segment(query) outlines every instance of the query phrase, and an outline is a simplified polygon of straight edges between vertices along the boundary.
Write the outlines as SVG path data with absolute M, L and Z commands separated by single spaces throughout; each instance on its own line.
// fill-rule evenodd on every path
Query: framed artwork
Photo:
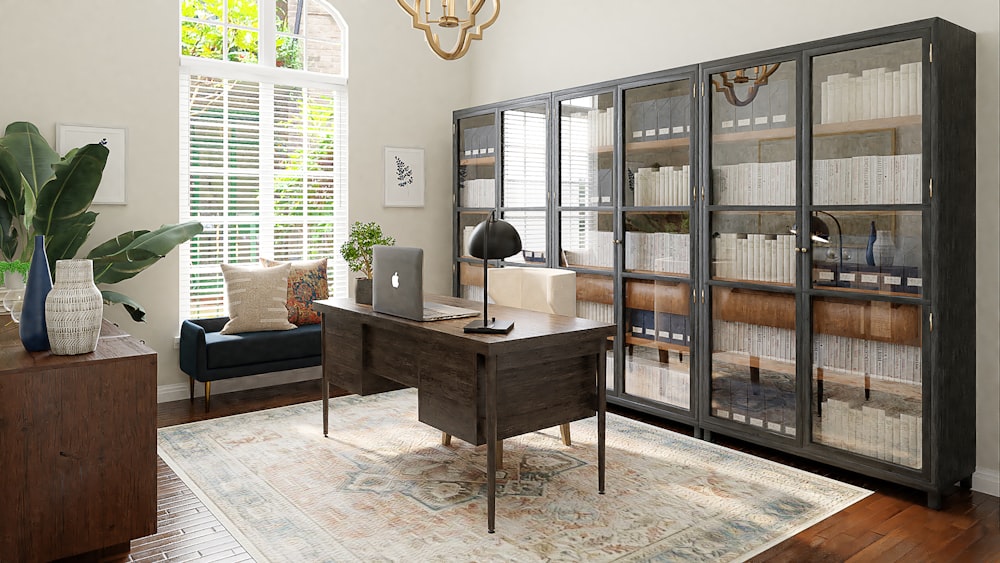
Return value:
M 57 150 L 60 155 L 64 155 L 72 149 L 93 143 L 103 143 L 109 150 L 108 159 L 99 186 L 92 204 L 126 204 L 125 171 L 126 129 L 57 124 Z
M 424 207 L 424 150 L 417 148 L 402 148 L 384 147 L 384 207 Z

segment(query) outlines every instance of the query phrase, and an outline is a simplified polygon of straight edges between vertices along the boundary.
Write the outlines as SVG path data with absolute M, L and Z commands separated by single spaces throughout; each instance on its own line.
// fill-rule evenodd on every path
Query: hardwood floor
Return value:
M 1000 562 L 1000 498 L 972 491 L 959 491 L 946 497 L 943 510 L 937 511 L 924 507 L 925 495 L 914 490 L 840 470 L 720 436 L 713 440 L 719 444 L 873 490 L 874 494 L 758 556 L 752 561 L 801 562 L 849 561 L 908 562 Z M 129 561 L 252 561 L 250 557 L 172 471 L 160 461 L 159 486 L 160 521 L 158 534 L 132 542 Z M 297 383 L 212 396 L 212 412 L 205 414 L 202 399 L 159 404 L 157 425 L 161 427 L 321 399 L 319 381 Z M 639 419 L 683 433 L 690 433 L 690 428 L 609 406 L 609 411 Z

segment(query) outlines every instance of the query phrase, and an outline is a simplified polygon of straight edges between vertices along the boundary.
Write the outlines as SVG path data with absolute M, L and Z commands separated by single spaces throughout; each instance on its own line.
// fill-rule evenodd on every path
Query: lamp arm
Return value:
M 843 238 L 842 229 L 838 219 L 833 215 L 827 212 L 819 210 L 815 210 L 816 213 L 821 213 L 830 217 L 834 222 L 837 228 L 838 234 L 838 246 L 839 268 L 839 272 L 843 273 Z
M 488 253 L 490 234 L 490 227 L 495 218 L 495 210 L 492 210 L 485 226 L 485 235 L 483 238 L 483 288 L 483 328 L 489 326 L 490 322 L 488 314 Z

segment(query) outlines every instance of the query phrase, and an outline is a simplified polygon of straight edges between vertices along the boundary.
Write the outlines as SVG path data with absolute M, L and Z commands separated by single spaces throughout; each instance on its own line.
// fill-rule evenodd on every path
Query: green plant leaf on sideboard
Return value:
M 0 139 L 0 145 L 6 148 L 15 157 L 19 170 L 24 177 L 29 188 L 36 193 L 40 187 L 53 175 L 52 166 L 60 162 L 61 158 L 49 145 L 36 126 L 28 122 L 13 122 L 7 126 L 4 137 Z
M 157 261 L 178 245 L 201 233 L 205 227 L 197 221 L 179 224 L 165 225 L 154 231 L 133 231 L 124 233 L 94 248 L 86 257 L 94 260 L 94 273 L 95 283 L 114 283 L 131 278 Z
M 135 322 L 143 322 L 146 312 L 141 305 L 129 297 L 121 293 L 107 290 L 101 290 L 102 298 L 105 304 L 121 304 L 126 310 Z
M 49 264 L 50 272 L 56 272 L 55 267 L 57 260 L 70 258 L 74 257 L 87 238 L 95 223 L 98 214 L 94 212 L 85 212 L 75 217 L 60 222 L 58 228 L 46 235 L 46 251 Z
M 36 212 L 31 223 L 37 234 L 50 235 L 62 227 L 63 222 L 71 220 L 87 211 L 91 204 L 101 181 L 102 175 L 109 153 L 107 147 L 97 144 L 91 144 L 67 153 L 67 157 L 53 167 L 54 177 L 44 184 L 37 192 L 35 208 Z

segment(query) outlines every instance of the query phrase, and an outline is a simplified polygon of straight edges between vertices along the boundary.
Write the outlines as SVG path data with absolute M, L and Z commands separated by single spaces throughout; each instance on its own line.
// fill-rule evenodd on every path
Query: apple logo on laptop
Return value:
M 394 272 L 394 273 L 391 278 L 391 284 L 394 289 L 398 289 L 399 287 L 399 279 L 398 272 Z

